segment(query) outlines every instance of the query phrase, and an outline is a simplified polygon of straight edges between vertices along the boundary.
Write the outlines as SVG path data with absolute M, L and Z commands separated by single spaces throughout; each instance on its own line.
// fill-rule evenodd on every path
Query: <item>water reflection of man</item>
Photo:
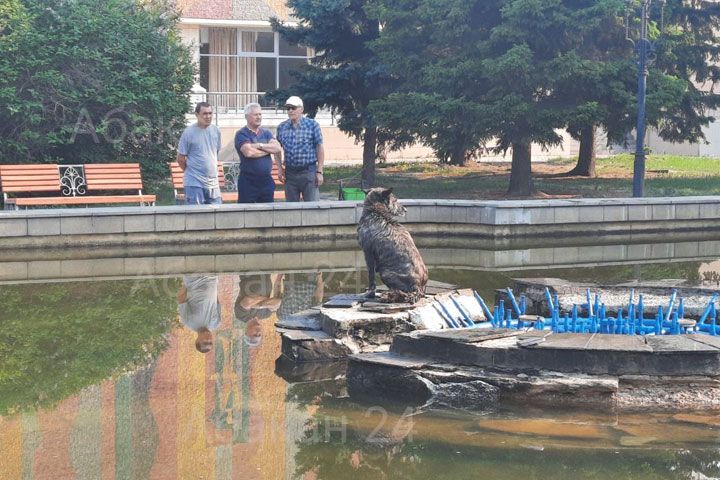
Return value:
M 278 318 L 283 319 L 288 316 L 310 308 L 322 302 L 324 293 L 324 285 L 321 271 L 316 273 L 293 273 L 284 275 L 282 288 L 283 292 L 281 305 L 278 311 Z
M 268 318 L 279 309 L 282 300 L 277 297 L 280 282 L 273 282 L 271 275 L 267 274 L 241 276 L 239 280 L 239 292 L 235 304 L 235 320 L 243 330 L 244 341 L 251 346 L 258 346 L 262 340 L 262 330 L 261 321 Z
M 207 353 L 213 348 L 213 330 L 217 329 L 221 322 L 220 311 L 220 305 L 218 299 L 218 276 L 184 276 L 182 286 L 177 296 L 181 319 L 184 325 L 197 333 L 195 345 L 197 350 L 202 353 Z

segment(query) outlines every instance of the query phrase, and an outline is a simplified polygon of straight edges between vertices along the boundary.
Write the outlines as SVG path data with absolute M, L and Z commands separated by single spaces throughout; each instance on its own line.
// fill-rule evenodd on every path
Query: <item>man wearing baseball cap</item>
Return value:
M 323 182 L 324 149 L 321 129 L 315 120 L 303 117 L 303 100 L 296 96 L 292 96 L 284 103 L 289 118 L 277 127 L 277 138 L 283 148 L 284 156 L 284 165 L 281 161 L 280 155 L 275 156 L 279 172 L 278 177 L 281 182 L 285 183 L 286 202 L 299 202 L 301 197 L 305 201 L 319 201 L 319 188 Z

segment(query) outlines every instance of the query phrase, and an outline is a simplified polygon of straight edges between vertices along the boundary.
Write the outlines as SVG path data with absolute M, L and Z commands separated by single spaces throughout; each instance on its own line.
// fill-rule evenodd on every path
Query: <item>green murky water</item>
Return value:
M 358 292 L 364 285 L 362 272 L 352 270 L 203 275 L 202 281 L 180 275 L 100 281 L 48 281 L 0 285 L 0 479 L 156 479 L 186 478 L 241 479 L 546 479 L 609 478 L 665 479 L 720 478 L 720 416 L 712 412 L 652 412 L 614 413 L 528 409 L 521 405 L 499 405 L 496 411 L 480 415 L 454 411 L 418 411 L 398 404 L 392 407 L 352 402 L 347 396 L 339 370 L 320 369 L 300 375 L 275 364 L 280 352 L 280 339 L 274 330 L 275 320 L 339 292 Z M 507 287 L 512 277 L 551 276 L 579 280 L 603 279 L 609 283 L 637 279 L 712 279 L 712 265 L 706 260 L 696 262 L 582 267 L 501 272 L 431 268 L 431 279 L 474 288 L 490 300 L 493 289 Z M 213 347 L 206 355 L 197 351 L 193 318 L 213 318 Z

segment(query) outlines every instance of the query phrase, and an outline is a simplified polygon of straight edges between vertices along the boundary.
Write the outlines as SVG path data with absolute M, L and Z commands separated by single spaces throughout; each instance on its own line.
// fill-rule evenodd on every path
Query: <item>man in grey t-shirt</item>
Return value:
M 199 102 L 195 109 L 196 123 L 186 128 L 180 139 L 178 147 L 177 161 L 184 174 L 185 204 L 218 204 L 222 202 L 218 178 L 217 154 L 221 147 L 221 135 L 219 129 L 212 124 L 213 109 L 207 102 Z
M 183 276 L 183 285 L 177 296 L 182 323 L 188 328 L 197 332 L 196 349 L 202 353 L 207 353 L 212 349 L 213 343 L 212 331 L 218 328 L 221 322 L 220 307 L 218 296 L 218 276 Z

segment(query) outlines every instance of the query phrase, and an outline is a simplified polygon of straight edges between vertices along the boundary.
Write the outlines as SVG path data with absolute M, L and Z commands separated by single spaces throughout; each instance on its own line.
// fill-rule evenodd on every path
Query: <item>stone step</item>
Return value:
M 402 356 L 390 352 L 384 353 L 354 355 L 350 357 L 346 376 L 348 391 L 355 400 L 377 402 L 400 402 L 416 406 L 447 406 L 466 409 L 481 410 L 493 409 L 507 401 L 559 407 L 564 406 L 578 406 L 612 408 L 616 405 L 616 397 L 619 387 L 619 378 L 610 376 L 591 376 L 579 374 L 555 375 L 544 375 L 540 372 L 526 373 L 506 370 L 471 367 L 434 362 L 426 358 Z
M 595 375 L 716 375 L 720 368 L 720 339 L 702 334 L 645 337 L 601 334 L 550 334 L 546 331 L 533 330 L 526 332 L 509 329 L 487 329 L 468 328 L 462 329 L 434 331 L 417 331 L 396 335 L 390 349 L 393 354 L 404 357 L 419 358 L 455 365 L 498 368 L 522 371 L 538 370 Z M 538 343 L 526 340 L 543 335 L 544 341 Z
M 281 348 L 282 354 L 289 360 L 296 363 L 343 359 L 353 352 L 349 347 L 322 331 L 317 330 L 289 330 L 277 329 L 281 335 Z
M 343 359 L 336 361 L 325 361 L 321 362 L 313 361 L 304 362 L 300 363 L 292 361 L 284 355 L 280 355 L 275 362 L 275 374 L 291 384 L 302 383 L 314 383 L 322 380 L 337 379 L 344 379 L 346 368 L 347 359 Z
M 276 328 L 292 330 L 308 330 L 317 331 L 322 329 L 321 324 L 320 308 L 315 307 L 288 316 L 282 319 L 278 319 L 275 324 Z

